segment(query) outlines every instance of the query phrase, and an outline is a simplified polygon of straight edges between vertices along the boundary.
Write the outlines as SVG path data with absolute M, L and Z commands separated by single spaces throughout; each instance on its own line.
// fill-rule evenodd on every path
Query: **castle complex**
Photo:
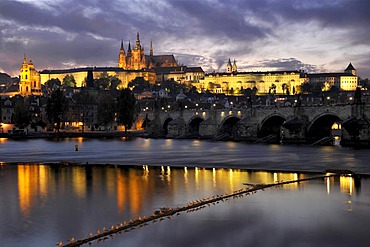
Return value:
M 180 83 L 186 83 L 196 87 L 199 92 L 203 92 L 208 90 L 214 93 L 239 94 L 244 90 L 248 89 L 253 90 L 260 94 L 292 94 L 299 93 L 300 85 L 307 82 L 320 84 L 324 84 L 324 90 L 328 90 L 333 86 L 344 91 L 354 91 L 358 84 L 358 78 L 356 69 L 350 63 L 343 73 L 326 73 L 308 74 L 301 70 L 283 71 L 251 72 L 238 72 L 236 61 L 228 59 L 225 72 L 216 72 L 205 74 L 201 67 L 195 67 L 179 66 L 174 55 L 154 55 L 152 42 L 150 42 L 150 48 L 149 55 L 145 54 L 144 46 L 141 45 L 139 33 L 137 33 L 135 45 L 132 48 L 129 40 L 126 53 L 123 40 L 121 41 L 118 59 L 117 67 L 86 67 L 70 69 L 54 70 L 44 70 L 39 73 L 36 70 L 31 59 L 28 63 L 25 55 L 20 71 L 20 76 L 19 93 L 24 96 L 31 95 L 42 95 L 41 86 L 51 79 L 59 79 L 62 83 L 65 76 L 69 75 L 74 77 L 77 87 L 82 87 L 87 86 L 87 77 L 88 73 L 92 74 L 94 79 L 106 76 L 110 76 L 118 78 L 121 82 L 117 88 L 119 89 L 127 87 L 129 82 L 140 76 L 152 84 L 166 80 L 173 80 Z

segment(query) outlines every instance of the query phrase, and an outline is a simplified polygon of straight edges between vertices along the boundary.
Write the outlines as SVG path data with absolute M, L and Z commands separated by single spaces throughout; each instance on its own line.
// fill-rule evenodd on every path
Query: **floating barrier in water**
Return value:
M 207 207 L 208 206 L 215 205 L 233 198 L 237 198 L 253 194 L 260 190 L 273 187 L 280 187 L 286 184 L 297 183 L 316 179 L 320 179 L 337 176 L 342 174 L 330 173 L 330 174 L 302 179 L 287 181 L 282 181 L 270 184 L 255 184 L 243 183 L 249 187 L 240 189 L 232 192 L 223 194 L 188 202 L 185 206 L 174 208 L 166 207 L 156 211 L 150 216 L 142 216 L 136 219 L 132 219 L 128 222 L 125 221 L 116 225 L 117 226 L 112 225 L 109 229 L 103 228 L 103 231 L 98 230 L 96 234 L 91 233 L 85 238 L 77 240 L 73 237 L 68 241 L 70 242 L 64 245 L 61 240 L 56 246 L 71 247 L 80 246 L 84 244 L 90 243 L 96 240 L 98 242 L 108 239 L 108 236 L 113 239 L 113 234 L 119 234 L 126 233 L 141 227 L 149 225 L 150 222 L 154 223 L 158 221 L 163 221 L 166 219 L 170 219 L 174 215 L 180 215 L 181 212 L 193 212 Z

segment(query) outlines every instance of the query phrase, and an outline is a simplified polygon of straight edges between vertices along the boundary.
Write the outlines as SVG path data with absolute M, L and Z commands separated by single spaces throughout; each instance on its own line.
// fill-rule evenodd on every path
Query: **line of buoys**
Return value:
M 58 242 L 57 246 L 71 247 L 78 246 L 97 240 L 99 242 L 110 238 L 106 236 L 113 238 L 113 234 L 122 234 L 136 229 L 136 226 L 140 228 L 147 225 L 150 222 L 154 223 L 158 221 L 162 221 L 166 219 L 170 219 L 174 215 L 180 215 L 181 212 L 191 212 L 205 208 L 208 206 L 215 205 L 223 201 L 227 201 L 231 198 L 237 198 L 256 193 L 259 190 L 263 190 L 266 188 L 283 186 L 284 184 L 296 183 L 310 180 L 319 179 L 335 176 L 337 174 L 331 174 L 327 175 L 319 176 L 309 178 L 287 181 L 283 181 L 271 184 L 243 184 L 250 187 L 240 189 L 232 192 L 233 193 L 227 193 L 206 198 L 199 199 L 195 201 L 188 202 L 187 205 L 173 209 L 171 208 L 162 208 L 156 211 L 150 216 L 142 216 L 136 219 L 132 219 L 128 222 L 124 221 L 125 222 L 115 225 L 117 226 L 112 225 L 109 229 L 103 228 L 103 231 L 98 230 L 96 234 L 91 233 L 85 238 L 75 241 L 74 236 L 70 239 L 68 244 L 63 245 L 62 241 Z

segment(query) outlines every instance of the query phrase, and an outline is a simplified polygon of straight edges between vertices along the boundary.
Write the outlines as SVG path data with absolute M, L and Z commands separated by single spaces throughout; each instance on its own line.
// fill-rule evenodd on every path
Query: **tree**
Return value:
M 66 75 L 63 79 L 63 85 L 67 87 L 76 87 L 76 83 L 75 79 L 73 75 Z
M 46 110 L 49 122 L 54 125 L 57 131 L 58 132 L 59 132 L 61 125 L 62 120 L 67 110 L 68 104 L 67 100 L 63 93 L 60 89 L 56 89 L 51 95 L 47 102 L 47 106 Z
M 30 122 L 30 119 L 28 106 L 26 103 L 22 102 L 18 102 L 15 104 L 14 111 L 13 121 L 15 125 L 15 126 L 21 129 L 22 129 L 28 126 Z
M 128 88 L 126 88 L 121 90 L 119 96 L 117 100 L 118 104 L 117 111 L 118 109 L 118 124 L 121 124 L 125 126 L 125 132 L 127 132 L 127 130 L 131 128 L 135 120 L 135 109 L 136 99 L 133 92 Z
M 52 92 L 61 87 L 61 83 L 59 79 L 58 79 L 52 78 L 54 79 L 51 79 L 45 82 L 45 85 L 47 92 L 49 95 L 53 93 Z
M 114 97 L 109 94 L 105 94 L 100 96 L 98 103 L 98 121 L 100 125 L 106 126 L 114 120 L 115 106 L 115 104 Z
M 130 82 L 129 81 L 128 87 L 132 88 L 135 93 L 141 93 L 146 90 L 150 90 L 150 85 L 148 81 L 147 81 L 142 77 L 136 77 L 135 79 Z
M 109 77 L 101 77 L 97 79 L 94 79 L 94 88 L 98 89 L 109 90 L 111 85 L 111 82 Z

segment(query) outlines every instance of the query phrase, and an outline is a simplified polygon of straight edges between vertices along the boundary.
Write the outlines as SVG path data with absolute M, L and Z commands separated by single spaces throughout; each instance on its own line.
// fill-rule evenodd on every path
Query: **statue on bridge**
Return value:
M 362 104 L 361 96 L 362 96 L 361 88 L 359 87 L 357 87 L 354 95 L 354 100 L 353 104 L 358 105 Z

